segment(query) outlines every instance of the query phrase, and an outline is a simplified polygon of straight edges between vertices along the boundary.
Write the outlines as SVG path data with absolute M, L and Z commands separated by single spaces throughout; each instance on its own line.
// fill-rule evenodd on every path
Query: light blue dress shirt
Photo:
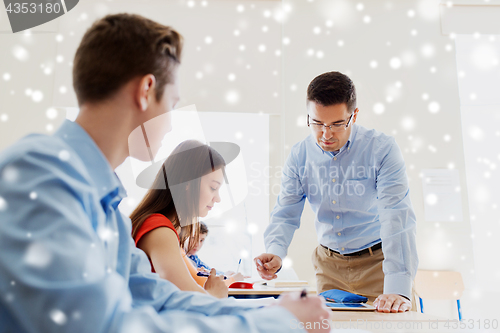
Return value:
M 295 231 L 300 225 L 300 220 L 306 197 L 315 215 L 315 225 L 319 243 L 343 254 L 359 251 L 381 242 L 384 255 L 383 270 L 385 274 L 384 285 L 384 294 L 399 294 L 411 298 L 411 290 L 418 263 L 415 239 L 416 219 L 410 201 L 408 183 L 404 161 L 400 150 L 394 139 L 380 132 L 354 124 L 348 141 L 338 153 L 326 152 L 321 149 L 312 135 L 293 146 L 283 169 L 281 189 L 277 202 L 271 214 L 270 224 L 264 233 L 265 239 L 266 251 L 284 258 Z
M 0 155 L 0 333 L 47 332 L 207 332 L 288 332 L 296 317 L 282 307 L 253 310 L 235 306 L 235 299 L 218 300 L 208 295 L 181 291 L 171 283 L 151 272 L 150 264 L 144 252 L 136 248 L 131 237 L 131 221 L 117 210 L 118 204 L 126 194 L 124 189 L 97 145 L 78 124 L 66 121 L 54 136 L 30 135 L 4 151 Z

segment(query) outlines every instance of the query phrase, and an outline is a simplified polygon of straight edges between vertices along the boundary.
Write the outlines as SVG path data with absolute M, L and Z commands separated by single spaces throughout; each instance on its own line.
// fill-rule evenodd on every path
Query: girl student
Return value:
M 198 270 L 186 256 L 199 242 L 200 232 L 198 218 L 206 216 L 216 203 L 220 202 L 219 190 L 223 183 L 225 177 L 224 172 L 225 162 L 222 156 L 213 148 L 195 140 L 187 140 L 178 145 L 163 164 L 148 192 L 131 215 L 132 225 L 132 235 L 138 248 L 142 249 L 148 256 L 152 266 L 152 271 L 175 284 L 180 290 L 207 293 L 218 298 L 227 297 L 228 293 L 227 285 L 235 281 L 231 277 L 224 282 L 224 276 L 216 276 L 216 270 L 212 269 L 209 277 L 197 276 Z

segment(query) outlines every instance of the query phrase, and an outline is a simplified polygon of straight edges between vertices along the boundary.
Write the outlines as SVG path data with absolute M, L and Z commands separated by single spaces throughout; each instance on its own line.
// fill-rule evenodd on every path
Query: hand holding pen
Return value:
M 253 259 L 256 265 L 258 273 L 263 279 L 268 280 L 276 279 L 277 275 L 276 274 L 282 265 L 282 261 L 280 257 L 274 254 L 264 253 Z

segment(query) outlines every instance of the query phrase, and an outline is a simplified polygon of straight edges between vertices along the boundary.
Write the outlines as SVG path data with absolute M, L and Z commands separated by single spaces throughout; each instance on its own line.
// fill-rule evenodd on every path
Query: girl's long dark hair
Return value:
M 132 236 L 135 237 L 143 222 L 152 214 L 159 213 L 170 219 L 176 229 L 180 228 L 180 246 L 185 249 L 187 254 L 199 240 L 199 222 L 198 224 L 200 183 L 201 177 L 212 172 L 222 168 L 224 173 L 225 160 L 215 149 L 196 140 L 187 140 L 178 145 L 163 164 L 155 179 L 151 188 L 130 216 L 132 223 Z M 189 239 L 186 249 L 185 242 Z

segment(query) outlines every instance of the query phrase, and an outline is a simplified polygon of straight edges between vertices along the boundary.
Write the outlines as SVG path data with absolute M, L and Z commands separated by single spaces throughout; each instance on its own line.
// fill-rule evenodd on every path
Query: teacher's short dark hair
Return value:
M 307 89 L 307 102 L 311 101 L 324 106 L 328 106 L 345 103 L 347 106 L 348 112 L 351 113 L 356 109 L 356 90 L 353 82 L 349 77 L 339 72 L 331 72 L 323 73 L 312 80 Z

